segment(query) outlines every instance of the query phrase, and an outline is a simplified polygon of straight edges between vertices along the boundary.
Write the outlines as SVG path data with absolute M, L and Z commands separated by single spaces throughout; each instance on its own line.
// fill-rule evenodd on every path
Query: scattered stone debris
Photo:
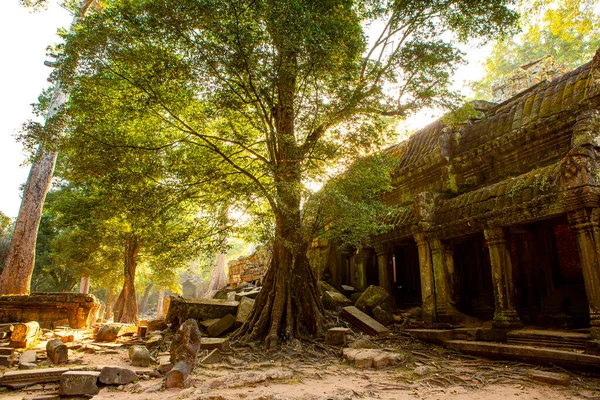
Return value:
M 235 315 L 239 305 L 239 301 L 231 301 L 215 299 L 188 299 L 178 296 L 170 296 L 170 303 L 168 312 L 166 322 L 170 324 L 172 328 L 175 328 L 188 319 L 194 319 L 198 321 L 204 321 L 210 319 L 220 319 L 229 314 Z
M 119 337 L 127 335 L 131 335 L 136 334 L 138 330 L 137 325 L 133 324 L 125 324 L 113 323 L 111 324 L 106 324 L 102 325 L 95 335 L 95 340 L 102 342 L 113 342 Z
M 556 373 L 538 370 L 531 370 L 527 372 L 527 377 L 533 380 L 553 385 L 569 386 L 571 382 L 570 376 L 565 374 L 560 373 Z
M 218 337 L 229 330 L 234 326 L 236 319 L 232 314 L 228 314 L 216 322 L 210 325 L 207 330 L 210 337 Z
M 132 382 L 137 379 L 137 375 L 132 369 L 116 366 L 104 366 L 101 371 L 98 379 L 102 384 L 111 385 L 124 385 Z
M 221 352 L 218 348 L 214 348 L 206 357 L 204 357 L 201 361 L 202 364 L 212 364 L 221 362 L 224 358 L 222 353 Z
M 201 334 L 196 321 L 193 319 L 187 319 L 178 329 L 171 343 L 170 354 L 170 361 L 173 367 L 167 374 L 165 378 L 165 388 L 184 387 L 185 383 L 196 364 L 201 340 Z
M 338 292 L 329 291 L 325 291 L 322 297 L 323 306 L 328 310 L 339 311 L 341 308 L 352 305 L 352 303 L 347 297 L 342 294 Z
M 404 358 L 402 355 L 380 350 L 370 349 L 357 349 L 345 348 L 343 351 L 343 358 L 348 361 L 353 363 L 354 366 L 358 368 L 368 368 L 373 367 L 376 369 L 381 369 L 401 362 Z
M 216 348 L 223 352 L 230 352 L 230 342 L 228 338 L 201 338 L 201 349 L 211 350 Z
M 31 347 L 38 340 L 42 333 L 39 323 L 35 321 L 31 321 L 26 323 L 22 323 L 15 325 L 14 329 L 10 337 L 11 341 L 10 342 L 11 347 L 20 348 L 26 348 Z
M 330 328 L 326 333 L 325 339 L 325 343 L 331 345 L 341 345 L 346 344 L 348 334 L 350 333 L 350 329 L 341 327 L 334 328 Z
M 389 295 L 385 289 L 379 286 L 371 285 L 364 292 L 358 299 L 355 304 L 355 307 L 367 314 L 371 314 L 375 308 L 386 301 Z
M 236 328 L 240 326 L 247 321 L 254 307 L 255 301 L 254 299 L 247 297 L 242 297 L 239 305 L 237 311 L 235 323 Z
M 68 362 L 68 350 L 67 346 L 63 343 L 61 339 L 53 339 L 47 342 L 46 348 L 47 354 L 49 359 L 55 364 L 65 363 Z
M 135 345 L 129 348 L 129 357 L 131 362 L 133 366 L 148 367 L 153 361 L 149 351 L 146 347 Z
M 62 374 L 60 378 L 59 393 L 62 396 L 90 396 L 98 394 L 99 390 L 97 383 L 100 372 L 94 371 L 69 371 Z

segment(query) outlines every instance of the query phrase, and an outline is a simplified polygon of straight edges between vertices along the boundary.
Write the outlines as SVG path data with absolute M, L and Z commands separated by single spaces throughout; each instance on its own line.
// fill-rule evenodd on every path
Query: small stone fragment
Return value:
M 527 377 L 533 380 L 553 385 L 559 385 L 566 386 L 570 385 L 570 378 L 568 375 L 560 373 L 556 373 L 538 370 L 529 370 L 527 373 Z
M 419 366 L 414 369 L 414 373 L 420 376 L 426 376 L 430 374 L 430 368 L 426 366 Z
M 224 357 L 223 356 L 219 349 L 213 349 L 207 356 L 202 359 L 202 364 L 212 364 L 222 362 Z
M 352 305 L 352 303 L 347 297 L 342 294 L 338 292 L 325 291 L 322 297 L 323 306 L 329 310 L 337 311 L 343 307 Z
M 232 328 L 235 322 L 235 318 L 232 314 L 228 314 L 217 322 L 211 325 L 208 329 L 208 335 L 211 337 L 217 337 L 229 330 L 231 328 Z
M 85 396 L 96 395 L 99 391 L 97 383 L 100 372 L 94 371 L 70 371 L 63 373 L 60 379 L 59 392 L 60 396 Z
M 145 347 L 136 345 L 129 348 L 129 357 L 133 366 L 148 367 L 152 363 L 152 359 L 148 349 Z
M 100 372 L 99 378 L 98 378 L 101 383 L 108 385 L 124 385 L 132 382 L 137 379 L 137 375 L 132 369 L 116 366 L 104 366 Z
M 19 358 L 19 364 L 30 363 L 35 364 L 35 363 L 37 359 L 37 352 L 34 350 L 27 350 L 22 353 Z
M 132 335 L 137 333 L 137 326 L 134 324 L 124 324 L 115 323 L 109 324 L 102 325 L 98 331 L 95 335 L 95 341 L 114 341 L 118 337 L 126 335 Z
M 335 327 L 337 328 L 332 328 L 327 331 L 325 338 L 325 343 L 329 345 L 344 345 L 347 341 L 347 336 L 351 329 L 340 327 Z
M 228 338 L 201 338 L 201 349 L 205 349 L 210 350 L 217 348 L 222 352 L 230 352 L 230 343 Z
M 355 341 L 348 344 L 348 348 L 349 347 L 353 349 L 370 349 L 374 348 L 374 346 L 372 342 L 366 339 L 359 339 Z
M 67 346 L 63 343 L 61 339 L 53 339 L 47 342 L 46 348 L 47 354 L 49 359 L 55 364 L 65 363 L 68 362 L 68 350 Z
M 254 299 L 247 297 L 242 297 L 240 301 L 240 305 L 238 307 L 237 313 L 236 315 L 235 326 L 238 327 L 242 325 L 246 322 L 252 311 L 254 307 L 255 301 Z
M 158 347 L 163 341 L 163 336 L 159 334 L 160 335 L 154 335 L 149 338 L 146 342 L 145 345 L 148 349 L 152 349 Z

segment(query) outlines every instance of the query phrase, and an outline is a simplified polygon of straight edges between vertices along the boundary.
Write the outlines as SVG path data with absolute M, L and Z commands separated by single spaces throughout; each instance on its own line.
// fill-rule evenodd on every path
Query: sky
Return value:
M 27 159 L 20 144 L 16 141 L 15 136 L 24 122 L 33 117 L 30 105 L 35 102 L 42 90 L 48 86 L 47 78 L 52 70 L 43 64 L 46 59 L 46 47 L 59 41 L 56 31 L 58 27 L 68 27 L 72 18 L 70 14 L 59 6 L 57 0 L 51 0 L 47 10 L 33 13 L 18 4 L 18 0 L 0 0 L 0 35 L 2 39 L 0 69 L 0 211 L 12 218 L 17 216 L 21 198 L 21 187 L 26 181 L 30 165 L 24 165 Z M 456 75 L 455 87 L 460 87 L 465 79 L 477 79 L 483 76 L 482 63 L 490 49 L 469 49 L 468 54 L 469 64 L 460 68 Z M 430 110 L 426 110 L 408 119 L 405 125 L 408 129 L 413 130 L 424 126 L 440 115 Z

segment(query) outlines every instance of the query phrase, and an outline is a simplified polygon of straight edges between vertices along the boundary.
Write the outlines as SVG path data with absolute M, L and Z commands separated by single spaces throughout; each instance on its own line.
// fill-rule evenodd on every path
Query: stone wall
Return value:
M 30 295 L 4 295 L 0 296 L 0 323 L 21 322 L 37 321 L 42 328 L 51 328 L 53 322 L 61 320 L 68 319 L 70 327 L 79 329 L 80 328 L 90 327 L 95 321 L 101 303 L 93 295 L 78 293 L 37 293 Z

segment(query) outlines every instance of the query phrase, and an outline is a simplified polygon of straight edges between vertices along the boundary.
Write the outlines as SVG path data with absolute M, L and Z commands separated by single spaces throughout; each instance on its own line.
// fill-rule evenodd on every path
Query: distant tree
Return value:
M 0 211 L 0 271 L 3 269 L 5 260 L 8 253 L 12 231 L 12 219 Z
M 596 1 L 588 0 L 544 0 L 534 2 L 522 1 L 518 7 L 521 14 L 520 23 L 522 29 L 521 33 L 498 40 L 494 45 L 491 56 L 485 62 L 486 75 L 482 80 L 473 84 L 479 98 L 490 98 L 492 85 L 513 73 L 519 66 L 547 55 L 551 55 L 556 62 L 568 68 L 574 68 L 588 61 L 600 46 L 600 11 Z

